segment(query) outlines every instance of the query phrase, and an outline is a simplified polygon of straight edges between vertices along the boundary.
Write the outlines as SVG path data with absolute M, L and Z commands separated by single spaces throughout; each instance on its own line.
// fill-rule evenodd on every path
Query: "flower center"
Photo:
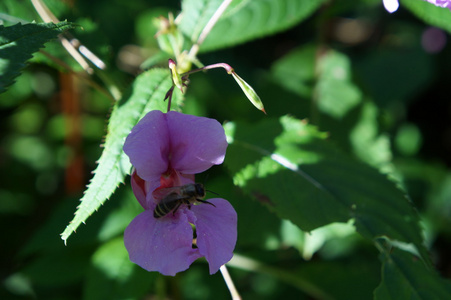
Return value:
M 165 188 L 172 187 L 178 185 L 177 181 L 178 177 L 177 171 L 176 171 L 171 167 L 169 166 L 167 171 L 161 175 L 160 180 L 160 187 L 158 188 Z
M 160 186 L 156 189 L 153 192 L 153 197 L 158 200 L 160 200 L 165 196 L 167 196 L 165 194 L 161 194 L 160 191 L 162 189 L 169 188 L 182 185 L 180 183 L 179 176 L 178 172 L 171 167 L 169 166 L 167 171 L 162 174 L 160 178 Z

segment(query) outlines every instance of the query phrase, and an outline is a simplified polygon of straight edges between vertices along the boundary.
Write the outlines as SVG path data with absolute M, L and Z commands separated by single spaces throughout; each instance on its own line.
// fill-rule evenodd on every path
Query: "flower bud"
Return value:
M 177 71 L 177 69 L 175 61 L 171 59 L 169 59 L 168 64 L 171 71 L 172 76 L 172 80 L 175 86 L 180 89 L 183 94 L 183 85 L 182 80 L 180 75 Z
M 252 87 L 239 76 L 232 70 L 232 71 L 228 73 L 231 74 L 236 81 L 239 85 L 247 97 L 254 106 L 266 114 L 263 104 L 260 98 Z

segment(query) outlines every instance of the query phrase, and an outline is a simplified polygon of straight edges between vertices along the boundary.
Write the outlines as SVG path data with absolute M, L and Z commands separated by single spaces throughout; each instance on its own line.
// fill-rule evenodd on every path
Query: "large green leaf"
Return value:
M 425 22 L 431 25 L 442 28 L 451 33 L 451 11 L 447 8 L 442 8 L 423 0 L 401 0 L 401 5 L 407 8 L 417 16 Z
M 103 204 L 111 195 L 119 184 L 122 183 L 125 177 L 131 171 L 131 165 L 128 158 L 125 154 L 122 149 L 125 139 L 135 124 L 148 112 L 152 110 L 159 110 L 166 111 L 167 106 L 167 102 L 163 100 L 167 91 L 172 87 L 172 82 L 169 70 L 165 69 L 153 69 L 137 77 L 131 88 L 115 106 L 112 113 L 109 124 L 105 144 L 105 148 L 98 163 L 98 166 L 94 172 L 94 176 L 78 207 L 74 218 L 61 235 L 64 242 L 76 229 L 83 222 Z M 180 105 L 182 97 L 180 93 L 176 89 L 172 101 L 172 107 L 176 108 Z
M 6 88 L 13 83 L 15 78 L 19 75 L 21 70 L 26 66 L 26 61 L 32 58 L 32 54 L 42 48 L 46 42 L 56 38 L 63 31 L 73 28 L 74 26 L 67 22 L 61 22 L 57 24 L 50 23 L 38 24 L 17 24 L 13 26 L 7 27 L 0 25 L 0 93 L 6 91 Z
M 204 42 L 201 47 L 201 51 L 208 51 L 231 46 L 279 32 L 295 25 L 309 16 L 326 1 L 324 0 L 260 0 L 256 1 L 246 0 L 233 1 L 233 2 L 218 21 Z M 193 42 L 196 41 L 203 28 L 219 6 L 222 1 L 218 0 L 184 0 L 182 3 L 183 18 L 179 27 L 183 33 L 190 37 Z
M 392 249 L 389 251 L 384 251 L 381 256 L 383 262 L 382 271 L 382 281 L 374 293 L 375 299 L 381 300 L 410 299 L 451 299 L 451 282 L 445 280 L 439 277 L 439 275 L 432 270 L 428 270 L 423 263 L 410 253 L 397 249 Z
M 325 134 L 318 132 L 315 127 L 290 117 L 282 117 L 278 119 L 268 119 L 257 124 L 250 125 L 229 123 L 226 127 L 231 144 L 228 150 L 226 164 L 233 174 L 234 182 L 282 218 L 288 219 L 306 232 L 333 222 L 346 222 L 352 218 L 357 231 L 363 236 L 372 240 L 383 235 L 390 239 L 413 244 L 425 261 L 429 262 L 428 255 L 423 243 L 418 215 L 403 193 L 389 180 L 375 169 L 357 161 L 340 151 L 331 143 L 325 140 Z

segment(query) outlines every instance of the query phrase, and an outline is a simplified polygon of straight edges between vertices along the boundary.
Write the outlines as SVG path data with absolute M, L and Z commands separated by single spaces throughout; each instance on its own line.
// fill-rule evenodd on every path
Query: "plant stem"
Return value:
M 225 63 L 218 63 L 210 65 L 204 67 L 189 71 L 180 75 L 182 82 L 187 81 L 188 77 L 190 74 L 205 70 L 217 68 L 224 68 L 228 74 L 232 76 L 238 84 L 248 99 L 255 107 L 261 111 L 266 114 L 263 103 L 260 98 L 252 87 L 239 76 L 238 75 L 231 66 Z M 173 80 L 174 82 L 174 75 Z
M 58 37 L 63 46 L 66 50 L 88 74 L 94 74 L 92 69 L 82 56 L 76 49 L 66 38 L 60 35 Z M 35 9 L 44 22 L 58 23 L 60 21 L 56 17 L 41 0 L 31 0 L 32 3 Z
M 240 300 L 242 299 L 237 290 L 229 273 L 225 265 L 222 265 L 220 268 L 221 273 L 228 288 L 232 297 L 232 300 Z
M 109 91 L 109 98 L 112 98 L 116 101 L 120 99 L 121 95 L 120 89 L 119 89 L 117 84 L 115 84 L 113 79 L 102 71 L 107 67 L 98 57 L 76 39 L 72 37 L 70 40 L 61 34 L 58 37 L 61 43 L 66 50 L 83 69 L 88 75 L 94 75 L 94 70 L 98 70 L 97 74 L 99 77 L 107 87 Z M 44 22 L 58 23 L 60 21 L 49 9 L 42 0 L 31 0 L 32 3 L 35 9 Z M 97 69 L 93 69 L 83 56 L 83 55 L 96 66 L 99 68 Z M 97 85 L 94 86 L 101 91 L 101 92 L 106 94 L 104 89 Z M 73 73 L 76 73 L 70 68 L 67 69 Z M 86 80 L 86 76 L 81 78 Z M 92 86 L 93 85 L 91 80 L 90 82 Z
M 217 64 L 208 65 L 201 68 L 195 69 L 184 73 L 180 75 L 182 78 L 194 73 L 201 71 L 217 68 L 224 68 L 228 74 L 231 74 L 234 70 L 231 66 L 225 63 L 215 63 Z
M 197 40 L 197 41 L 191 48 L 188 55 L 189 58 L 194 58 L 197 54 L 199 50 L 200 45 L 202 44 L 216 23 L 232 1 L 233 0 L 224 0 L 210 19 L 205 26 L 202 31 Z

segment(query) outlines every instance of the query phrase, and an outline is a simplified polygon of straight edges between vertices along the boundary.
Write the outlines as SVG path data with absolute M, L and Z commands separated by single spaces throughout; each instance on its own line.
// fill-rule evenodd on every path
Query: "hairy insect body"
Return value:
M 203 184 L 197 183 L 192 184 L 188 184 L 183 186 L 167 188 L 159 190 L 159 194 L 163 193 L 166 194 L 158 204 L 154 210 L 153 214 L 155 218 L 159 218 L 164 216 L 171 212 L 174 214 L 182 204 L 186 204 L 191 209 L 191 205 L 197 202 L 206 203 L 214 206 L 215 205 L 207 201 L 203 200 L 206 194 Z

